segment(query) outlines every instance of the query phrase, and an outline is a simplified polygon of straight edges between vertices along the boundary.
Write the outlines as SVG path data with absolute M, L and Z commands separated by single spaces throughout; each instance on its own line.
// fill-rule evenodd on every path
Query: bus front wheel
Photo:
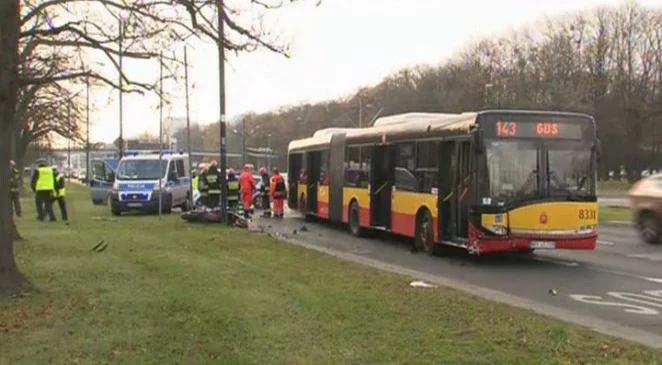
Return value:
M 360 209 L 358 203 L 355 201 L 353 201 L 350 206 L 348 214 L 349 216 L 349 227 L 351 234 L 357 237 L 361 237 L 364 236 L 364 231 L 360 224 Z
M 424 251 L 431 255 L 437 254 L 437 249 L 436 245 L 434 241 L 434 236 L 433 221 L 429 211 L 425 210 L 419 214 L 417 219 L 414 243 L 416 249 Z

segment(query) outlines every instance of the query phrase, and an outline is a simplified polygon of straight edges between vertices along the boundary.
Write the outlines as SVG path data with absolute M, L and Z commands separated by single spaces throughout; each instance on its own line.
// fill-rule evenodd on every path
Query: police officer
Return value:
M 199 184 L 198 188 L 200 195 L 199 201 L 202 206 L 208 206 L 208 190 L 209 188 L 207 184 L 208 167 L 205 165 L 200 165 L 201 173 L 199 179 Z
M 220 173 L 218 169 L 218 165 L 216 161 L 212 161 L 212 162 L 206 175 L 205 184 L 208 188 L 208 206 L 211 208 L 215 208 L 219 206 L 221 192 L 220 181 Z
M 267 218 L 271 217 L 270 196 L 270 182 L 268 170 L 264 167 L 261 167 L 259 171 L 260 176 L 261 180 L 260 191 L 262 202 L 262 206 L 264 210 L 263 217 Z
M 22 217 L 22 211 L 20 201 L 20 190 L 21 180 L 20 173 L 16 167 L 16 163 L 12 160 L 10 160 L 10 198 L 12 206 L 13 211 L 17 217 Z
M 236 176 L 236 172 L 230 168 L 227 174 L 227 193 L 228 207 L 230 210 L 234 210 L 238 207 L 239 203 L 240 195 L 240 191 L 239 182 Z
M 44 221 L 46 213 L 51 221 L 56 221 L 54 213 L 52 209 L 53 195 L 55 190 L 56 180 L 53 168 L 48 166 L 44 160 L 40 160 L 38 164 L 38 168 L 34 170 L 31 181 L 31 190 L 36 193 L 35 197 L 35 201 L 38 214 L 38 220 Z
M 53 196 L 56 203 L 57 201 L 61 214 L 62 220 L 68 224 L 68 217 L 65 198 L 66 196 L 66 191 L 65 178 L 64 174 L 58 172 L 57 168 L 53 168 L 56 177 L 56 181 L 55 188 Z

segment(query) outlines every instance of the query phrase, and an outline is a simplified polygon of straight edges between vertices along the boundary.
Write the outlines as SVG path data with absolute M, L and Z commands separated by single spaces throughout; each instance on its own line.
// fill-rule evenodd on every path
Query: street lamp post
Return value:
M 217 44 L 219 60 L 219 101 L 220 123 L 220 163 L 221 177 L 220 181 L 221 189 L 221 222 L 227 223 L 227 184 L 226 171 L 227 167 L 226 144 L 225 86 L 225 59 L 224 36 L 223 5 L 223 0 L 218 0 L 217 5 L 217 17 L 218 27 Z
M 90 90 L 89 77 L 86 81 L 86 172 L 85 176 L 86 180 L 85 180 L 88 185 L 90 184 L 90 112 Z
M 272 157 L 271 140 L 271 136 L 273 136 L 269 133 L 268 135 L 267 133 L 267 140 L 268 154 L 267 161 L 268 171 L 271 171 L 272 167 Z

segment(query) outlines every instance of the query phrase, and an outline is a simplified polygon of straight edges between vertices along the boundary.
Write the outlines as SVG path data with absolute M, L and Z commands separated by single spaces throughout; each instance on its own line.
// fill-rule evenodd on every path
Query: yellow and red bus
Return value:
M 371 230 L 380 230 L 412 238 L 416 248 L 432 253 L 449 246 L 461 247 L 476 255 L 507 251 L 532 251 L 536 249 L 594 249 L 597 241 L 598 211 L 596 193 L 598 141 L 593 117 L 584 114 L 560 112 L 508 110 L 490 110 L 457 114 L 411 113 L 380 118 L 369 128 L 328 129 L 317 131 L 312 137 L 290 142 L 288 155 L 289 206 L 307 216 L 346 224 L 353 235 L 359 236 Z

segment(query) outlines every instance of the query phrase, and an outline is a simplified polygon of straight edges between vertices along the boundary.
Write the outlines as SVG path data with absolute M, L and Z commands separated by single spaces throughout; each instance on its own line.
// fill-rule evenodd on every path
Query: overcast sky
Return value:
M 292 57 L 288 59 L 265 51 L 230 57 L 227 67 L 227 108 L 229 118 L 250 111 L 261 112 L 303 102 L 315 102 L 349 95 L 360 87 L 373 85 L 386 76 L 402 68 L 419 64 L 438 65 L 472 42 L 485 37 L 504 35 L 523 26 L 534 26 L 538 21 L 543 27 L 545 17 L 554 17 L 606 5 L 620 5 L 623 1 L 611 0 L 467 0 L 455 2 L 440 0 L 324 0 L 319 7 L 314 6 L 314 0 L 285 8 L 268 14 L 269 27 L 290 43 Z M 189 52 L 191 82 L 195 87 L 191 92 L 191 116 L 193 121 L 208 123 L 218 119 L 218 76 L 217 53 L 213 44 L 199 43 Z M 151 96 L 124 95 L 124 121 L 125 139 L 146 131 L 158 135 L 158 98 Z M 116 92 L 105 89 L 94 89 L 91 140 L 110 142 L 118 136 L 118 108 Z M 177 85 L 171 82 L 164 87 L 174 94 L 172 105 L 164 109 L 166 116 L 184 117 L 183 84 Z M 135 64 L 130 70 L 131 74 L 157 78 L 158 67 Z M 641 0 L 641 4 L 647 6 L 662 6 L 662 0 Z

